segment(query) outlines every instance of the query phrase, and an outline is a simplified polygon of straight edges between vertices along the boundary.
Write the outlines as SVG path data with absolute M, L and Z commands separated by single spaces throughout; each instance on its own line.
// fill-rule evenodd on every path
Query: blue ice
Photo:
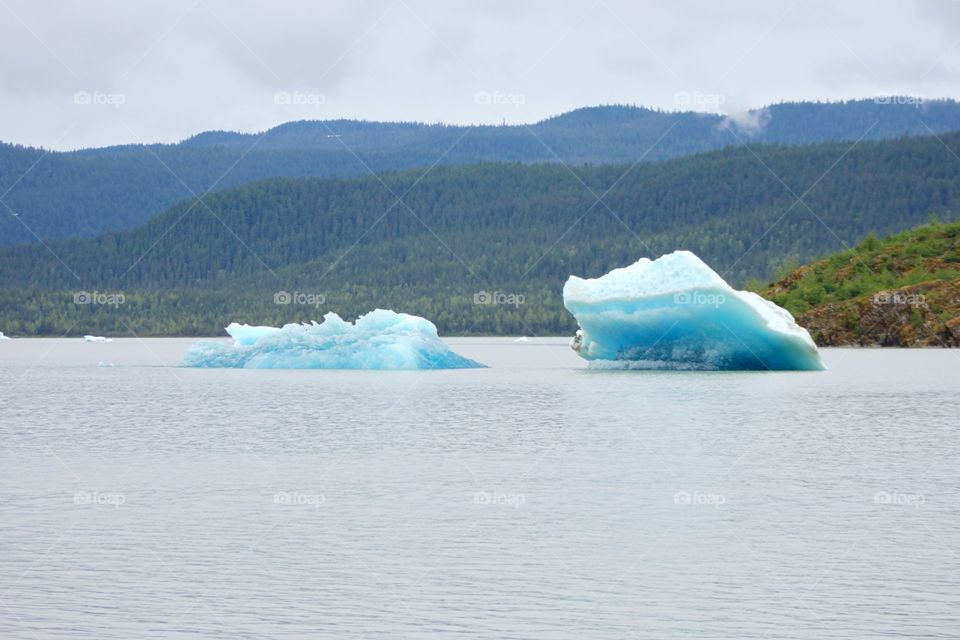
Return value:
M 322 323 L 288 324 L 281 328 L 230 324 L 226 329 L 234 343 L 212 342 L 197 342 L 187 351 L 181 366 L 211 368 L 302 369 L 348 369 L 393 370 L 478 368 L 485 366 L 455 353 L 439 338 L 435 325 L 424 318 L 387 310 L 377 309 L 362 316 L 354 323 L 345 321 L 334 313 L 327 313 Z
M 669 369 L 682 370 L 824 370 L 818 350 L 808 332 L 797 324 L 789 312 L 754 293 L 735 290 L 694 254 L 688 251 L 677 251 L 652 261 L 645 258 L 625 268 L 616 269 L 598 279 L 582 279 L 572 275 L 563 287 L 564 305 L 573 314 L 581 328 L 570 345 L 595 368 Z

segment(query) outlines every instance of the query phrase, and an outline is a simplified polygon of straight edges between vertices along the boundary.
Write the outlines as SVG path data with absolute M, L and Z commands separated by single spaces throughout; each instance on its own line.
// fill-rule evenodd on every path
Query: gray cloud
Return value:
M 645 3 L 616 0 L 547 2 L 387 0 L 343 3 L 290 0 L 270 4 L 231 0 L 47 2 L 1 0 L 0 5 L 0 140 L 64 149 L 143 141 L 176 141 L 205 129 L 257 131 L 294 119 L 357 118 L 462 123 L 530 122 L 581 106 L 615 102 L 726 113 L 737 122 L 747 110 L 782 100 L 841 99 L 895 93 L 935 97 L 960 96 L 960 46 L 953 36 L 960 11 L 959 3 L 921 0 L 883 5 L 865 1 L 801 0 L 793 4 L 754 2 L 704 3 L 697 2 Z M 480 91 L 492 97 L 488 102 L 474 99 Z

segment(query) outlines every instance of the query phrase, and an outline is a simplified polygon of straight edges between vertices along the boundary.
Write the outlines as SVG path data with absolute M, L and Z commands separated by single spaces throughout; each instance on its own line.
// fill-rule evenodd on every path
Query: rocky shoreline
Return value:
M 797 316 L 798 323 L 809 331 L 818 346 L 911 347 L 960 347 L 960 280 L 948 281 L 929 281 L 901 288 L 883 291 L 840 302 L 832 302 L 816 307 Z

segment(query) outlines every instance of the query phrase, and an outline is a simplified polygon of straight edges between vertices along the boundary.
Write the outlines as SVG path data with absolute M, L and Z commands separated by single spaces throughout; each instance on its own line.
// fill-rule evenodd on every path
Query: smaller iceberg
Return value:
M 674 369 L 690 370 L 824 370 L 819 353 L 808 332 L 797 324 L 789 312 L 754 293 L 735 290 L 694 254 L 688 251 L 677 251 L 652 261 L 646 258 L 596 279 L 569 278 L 563 289 L 564 304 L 581 326 L 570 346 L 595 368 Z
M 0 332 L 0 341 L 9 340 L 10 340 L 10 338 L 4 335 L 4 334 L 1 330 Z
M 112 339 L 100 336 L 86 335 L 84 337 L 84 341 L 88 342 L 107 343 L 112 342 Z
M 481 364 L 453 352 L 438 336 L 436 326 L 425 318 L 378 309 L 361 316 L 355 323 L 346 322 L 334 313 L 326 314 L 322 323 L 288 324 L 280 328 L 232 323 L 225 330 L 234 340 L 232 344 L 220 342 L 197 342 L 187 351 L 181 366 L 209 368 L 308 369 L 345 369 L 392 370 L 483 368 Z

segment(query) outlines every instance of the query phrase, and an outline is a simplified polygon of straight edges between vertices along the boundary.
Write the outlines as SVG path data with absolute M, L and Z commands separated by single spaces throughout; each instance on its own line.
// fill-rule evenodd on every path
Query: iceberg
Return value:
M 10 340 L 10 338 L 4 335 L 4 334 L 1 330 L 0 332 L 0 341 L 9 340 Z
M 85 335 L 83 339 L 87 342 L 107 343 L 112 342 L 112 339 L 103 337 L 101 336 Z
M 594 368 L 701 370 L 823 370 L 824 366 L 816 346 L 807 331 L 798 325 L 788 311 L 754 293 L 735 290 L 699 258 L 689 251 L 676 251 L 651 261 L 645 257 L 627 267 L 616 269 L 597 279 L 568 278 L 563 290 L 564 306 L 573 314 L 580 327 L 570 346 Z
M 342 369 L 397 370 L 478 368 L 485 366 L 453 352 L 438 336 L 436 326 L 424 318 L 392 311 L 377 309 L 358 318 L 355 323 L 345 321 L 334 313 L 327 313 L 322 323 L 288 324 L 280 328 L 232 323 L 226 328 L 234 343 L 212 342 L 198 342 L 191 346 L 181 363 L 182 367 L 282 369 Z

